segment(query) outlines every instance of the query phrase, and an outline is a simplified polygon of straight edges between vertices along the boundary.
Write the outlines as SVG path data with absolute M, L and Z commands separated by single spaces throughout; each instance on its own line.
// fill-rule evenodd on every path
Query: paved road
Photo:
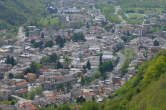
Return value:
M 123 55 L 120 51 L 117 53 L 119 57 L 119 61 L 117 65 L 116 64 L 116 68 L 115 66 L 114 69 L 110 74 L 109 79 L 112 80 L 112 77 L 119 75 L 119 71 L 121 68 L 126 59 L 125 55 Z
M 119 57 L 119 62 L 115 68 L 115 71 L 120 70 L 122 66 L 126 59 L 125 55 L 124 55 L 120 52 L 117 53 L 120 58 Z
M 12 97 L 20 100 L 21 101 L 26 101 L 28 100 L 21 97 L 15 95 L 11 95 Z
M 21 28 L 20 26 L 18 32 L 17 36 L 18 40 L 24 41 L 25 37 L 25 34 L 23 30 L 25 29 L 21 26 Z
M 21 97 L 15 95 L 11 95 L 12 97 L 17 99 L 20 100 L 16 103 L 19 104 L 29 101 L 33 101 L 32 100 L 28 100 Z

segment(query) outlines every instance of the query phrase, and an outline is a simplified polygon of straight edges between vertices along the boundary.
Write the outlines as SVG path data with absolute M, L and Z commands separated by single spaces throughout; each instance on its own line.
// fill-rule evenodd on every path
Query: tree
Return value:
M 44 32 L 41 33 L 41 38 L 44 38 L 45 36 Z
M 66 41 L 65 39 L 59 36 L 56 38 L 56 44 L 60 45 L 58 46 L 62 48 L 62 46 L 63 48 Z
M 159 44 L 160 46 L 159 41 L 155 40 L 153 43 L 154 46 L 159 46 Z
M 32 62 L 29 68 L 26 69 L 25 74 L 30 73 L 36 73 L 38 76 L 40 73 L 40 69 L 43 65 L 39 63 L 35 62 Z
M 53 41 L 49 40 L 51 41 L 47 41 L 45 45 L 45 47 L 53 47 L 54 44 Z
M 87 102 L 82 105 L 82 107 L 78 110 L 99 110 L 99 104 L 96 102 Z
M 11 73 L 9 73 L 8 77 L 9 79 L 13 79 L 14 77 L 15 76 Z
M 58 69 L 63 68 L 63 65 L 58 61 L 55 68 Z
M 99 65 L 99 70 L 101 73 L 108 72 L 113 70 L 113 65 L 112 61 L 106 61 L 108 62 L 104 62 L 100 67 Z
M 96 71 L 96 74 L 95 72 L 94 77 L 95 79 L 100 78 L 101 74 L 101 72 L 100 71 Z
M 85 85 L 86 82 L 84 77 L 82 77 L 81 80 L 81 85 Z
M 72 60 L 70 58 L 66 57 L 64 57 L 65 63 L 69 65 L 70 64 Z
M 83 33 L 73 33 L 75 34 L 71 37 L 72 41 L 77 42 L 83 41 L 84 43 L 86 41 L 85 37 Z
M 81 68 L 83 68 L 82 72 L 85 73 L 87 72 L 86 67 L 84 64 L 83 67 Z
M 50 62 L 50 56 L 45 56 L 47 57 L 42 58 L 40 62 L 41 64 Z
M 39 86 L 35 88 L 36 90 L 35 91 L 37 95 L 41 95 L 43 90 L 42 86 Z
M 30 66 L 32 73 L 38 73 L 41 66 L 42 65 L 36 62 L 32 62 L 32 64 Z
M 89 23 L 87 22 L 86 26 L 89 30 L 90 26 Z
M 27 32 L 29 31 L 25 32 L 25 36 L 28 37 L 29 37 L 29 32 Z
M 33 44 L 37 41 L 34 39 L 33 39 L 31 40 L 31 44 Z
M 41 48 L 39 49 L 43 48 L 43 43 L 44 45 L 43 41 L 36 42 L 35 40 L 31 40 L 31 42 L 34 48 Z
M 99 66 L 103 64 L 102 61 L 102 56 L 104 55 L 100 54 L 99 62 Z
M 50 59 L 49 62 L 52 63 L 53 62 L 57 62 L 58 61 L 58 57 L 56 53 L 52 53 L 54 54 L 50 55 Z
M 7 55 L 6 62 L 5 60 L 6 64 L 11 64 L 13 66 L 17 64 L 16 61 L 12 55 L 12 57 L 8 56 Z
M 55 110 L 71 110 L 71 109 L 68 105 L 65 105 L 57 107 L 57 109 Z
M 86 69 L 87 67 L 90 71 L 91 67 L 91 64 L 89 60 L 88 61 L 86 65 Z
M 60 83 L 62 84 L 57 84 L 56 87 L 57 91 L 64 91 L 64 84 Z
M 122 36 L 121 38 L 124 42 L 128 42 L 128 36 L 126 35 Z
M 103 79 L 104 81 L 107 77 L 107 73 L 105 72 L 103 72 L 102 71 L 101 76 Z
M 80 98 L 79 96 L 76 100 L 77 103 L 82 103 L 86 101 L 86 100 L 82 95 Z
M 41 95 L 43 90 L 42 86 L 37 86 L 39 87 L 32 87 L 30 91 L 26 94 L 25 94 L 24 98 L 25 97 L 29 99 L 33 100 L 36 95 Z
M 90 77 L 84 76 L 86 77 L 82 77 L 81 80 L 81 85 L 89 84 L 92 80 L 92 78 Z

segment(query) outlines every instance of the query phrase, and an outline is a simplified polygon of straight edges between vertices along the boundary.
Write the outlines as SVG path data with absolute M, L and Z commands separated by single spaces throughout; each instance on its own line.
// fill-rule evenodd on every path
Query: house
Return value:
M 121 84 L 121 78 L 119 77 L 112 77 L 112 83 L 116 86 L 120 86 Z
M 105 62 L 110 61 L 115 59 L 116 58 L 112 55 L 108 55 L 104 54 L 103 56 L 102 54 L 102 61 Z
M 8 100 L 8 97 L 13 93 L 13 89 L 8 85 L 5 84 L 1 82 L 0 85 L 1 83 L 0 88 L 1 88 L 0 91 L 0 100 Z
M 28 29 L 29 35 L 30 36 L 36 36 L 40 35 L 40 29 L 35 26 L 27 26 L 26 28 Z
M 44 74 L 44 80 L 42 84 L 42 85 L 45 90 L 49 90 L 56 89 L 57 85 L 63 84 L 65 86 L 69 86 L 67 85 L 75 82 L 76 82 L 76 81 L 73 76 L 69 75 L 71 76 L 67 75 L 63 76 L 63 75 L 49 74 Z
M 37 78 L 36 74 L 32 73 L 27 73 L 27 75 L 26 76 L 28 81 L 30 82 L 34 82 L 36 79 Z
M 15 106 L 13 105 L 0 104 L 0 110 L 16 110 Z
M 82 92 L 80 88 L 73 88 L 71 92 L 71 97 L 73 101 L 76 101 L 76 98 L 80 97 L 82 94 Z
M 81 11 L 75 7 L 71 8 L 69 8 L 65 10 L 62 10 L 62 13 L 67 14 L 79 14 Z
M 3 72 L 4 73 L 12 69 L 12 65 L 10 64 L 5 64 L 1 63 L 0 66 L 0 72 Z
M 99 54 L 101 50 L 101 48 L 99 46 L 95 45 L 90 45 L 89 50 L 93 56 L 93 54 Z
M 22 79 L 12 79 L 11 83 L 12 87 L 15 89 L 15 94 L 20 95 L 21 95 L 28 92 L 28 82 L 26 80 Z
M 20 103 L 18 104 L 17 109 L 18 110 L 37 110 L 39 108 L 37 106 L 33 105 L 34 104 L 30 101 L 25 101 L 27 102 Z
M 97 15 L 99 16 L 95 16 L 94 22 L 95 21 L 99 23 L 106 21 L 106 20 L 105 16 L 101 15 Z
M 95 94 L 93 90 L 91 89 L 82 89 L 82 96 L 87 100 L 85 101 L 90 101 L 94 99 L 96 95 Z

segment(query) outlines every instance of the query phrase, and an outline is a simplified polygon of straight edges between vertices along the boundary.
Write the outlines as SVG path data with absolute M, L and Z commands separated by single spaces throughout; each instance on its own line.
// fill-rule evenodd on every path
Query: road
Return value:
M 29 101 L 33 101 L 32 100 L 28 100 L 21 97 L 14 95 L 12 95 L 10 96 L 19 100 L 17 103 L 17 104 L 22 103 Z
M 117 65 L 116 65 L 111 73 L 110 73 L 109 78 L 111 81 L 113 76 L 114 77 L 118 75 L 119 75 L 120 72 L 119 71 L 121 68 L 126 59 L 125 55 L 123 55 L 120 51 L 117 53 L 119 57 L 119 61 Z
M 25 37 L 25 34 L 23 30 L 25 29 L 21 26 L 20 25 L 17 36 L 18 40 L 24 41 Z
M 30 100 L 25 99 L 21 97 L 14 95 L 12 95 L 10 96 L 19 100 L 19 102 L 23 102 L 30 101 Z
M 117 53 L 119 57 L 119 61 L 116 67 L 115 68 L 116 71 L 120 70 L 122 66 L 126 59 L 125 55 L 124 55 L 120 52 Z
M 15 95 L 11 95 L 12 97 L 20 100 L 26 101 L 27 100 L 23 98 Z

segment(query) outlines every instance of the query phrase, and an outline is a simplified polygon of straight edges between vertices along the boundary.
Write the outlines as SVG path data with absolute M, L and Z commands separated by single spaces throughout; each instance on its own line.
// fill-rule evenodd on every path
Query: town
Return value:
M 43 28 L 33 25 L 19 27 L 17 38 L 15 42 L 7 40 L 2 43 L 0 47 L 0 98 L 2 101 L 9 100 L 12 105 L 8 106 L 0 105 L 0 108 L 7 108 L 9 110 L 35 110 L 52 104 L 59 105 L 84 101 L 89 101 L 94 100 L 98 102 L 101 102 L 114 93 L 114 91 L 118 89 L 135 75 L 138 68 L 144 61 L 151 58 L 162 49 L 166 49 L 166 30 L 158 31 L 154 31 L 157 27 L 161 27 L 166 21 L 166 13 L 159 14 L 154 12 L 148 15 L 142 14 L 143 17 L 140 24 L 130 24 L 119 14 L 120 6 L 114 6 L 115 10 L 114 14 L 120 19 L 120 23 L 114 23 L 108 20 L 100 8 L 96 6 L 96 0 L 87 0 L 83 1 L 79 0 L 72 3 L 73 0 L 55 0 L 55 2 L 48 4 L 48 9 L 54 14 L 49 18 L 49 22 L 57 25 L 56 28 Z M 7 30 L 0 30 L 0 34 L 3 35 Z M 125 16 L 131 16 L 131 11 Z M 57 22 L 51 21 L 51 19 L 56 19 Z M 46 26 L 48 22 L 43 19 Z

